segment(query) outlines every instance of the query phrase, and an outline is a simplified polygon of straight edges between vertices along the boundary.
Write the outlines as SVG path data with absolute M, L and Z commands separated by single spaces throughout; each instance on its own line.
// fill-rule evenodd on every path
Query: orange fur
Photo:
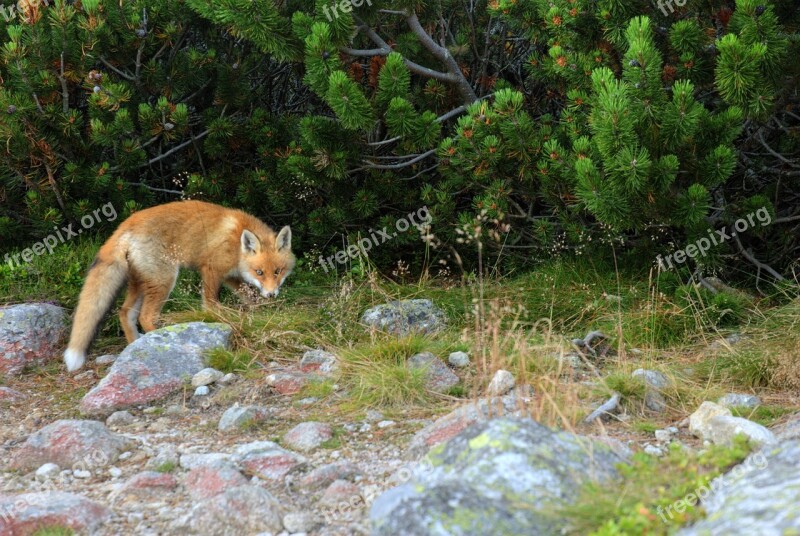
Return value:
M 264 297 L 277 296 L 279 288 L 294 267 L 295 258 L 291 251 L 291 229 L 287 226 L 277 233 L 256 218 L 244 212 L 198 201 L 180 201 L 154 207 L 137 212 L 124 221 L 99 250 L 80 295 L 65 360 L 70 371 L 82 367 L 88 349 L 100 323 L 123 285 L 127 282 L 127 295 L 119 313 L 122 328 L 129 343 L 138 338 L 137 319 L 145 332 L 156 329 L 161 310 L 173 288 L 180 267 L 196 269 L 200 272 L 203 284 L 203 306 L 208 309 L 217 303 L 221 284 L 227 285 L 243 297 L 241 292 L 245 286 L 256 287 Z

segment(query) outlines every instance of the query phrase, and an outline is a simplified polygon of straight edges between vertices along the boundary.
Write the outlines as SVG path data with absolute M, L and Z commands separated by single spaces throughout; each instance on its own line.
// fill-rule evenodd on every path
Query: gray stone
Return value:
M 459 383 L 459 377 L 451 371 L 444 362 L 430 352 L 423 352 L 410 357 L 407 362 L 408 367 L 412 369 L 421 369 L 425 370 L 426 384 L 426 388 L 437 393 L 443 393 Z
M 201 397 L 208 396 L 210 393 L 210 389 L 207 385 L 203 385 L 196 388 L 193 396 L 197 397 Z
M 238 534 L 255 534 L 261 532 L 279 533 L 282 529 L 282 512 L 279 502 L 265 489 L 249 485 L 236 487 L 197 503 L 185 519 L 184 524 L 191 531 L 208 536 L 226 536 Z
M 369 327 L 400 336 L 405 336 L 412 333 L 432 334 L 441 330 L 445 325 L 446 319 L 445 314 L 428 299 L 412 299 L 388 302 L 369 309 L 362 315 L 361 322 Z
M 661 372 L 657 371 L 639 368 L 632 373 L 632 376 L 636 378 L 641 378 L 647 386 L 660 390 L 669 387 L 671 384 L 670 380 Z
M 704 438 L 708 436 L 710 432 L 710 420 L 714 417 L 721 415 L 732 416 L 731 411 L 727 408 L 709 401 L 704 401 L 696 411 L 689 416 L 689 431 L 697 437 Z
M 513 374 L 508 371 L 500 369 L 496 371 L 492 379 L 487 387 L 487 394 L 491 396 L 501 396 L 506 394 L 514 388 L 515 384 L 515 380 Z
M 265 421 L 269 417 L 270 413 L 269 409 L 261 406 L 234 406 L 225 411 L 220 420 L 218 426 L 218 431 L 240 430 L 246 426 Z
M 303 355 L 300 362 L 300 367 L 302 371 L 308 373 L 315 372 L 326 376 L 330 376 L 334 375 L 338 372 L 339 366 L 337 357 L 332 353 L 319 349 L 306 351 Z
M 195 322 L 165 327 L 145 334 L 127 347 L 110 368 L 108 374 L 81 400 L 80 410 L 89 415 L 106 414 L 136 405 L 149 403 L 163 398 L 182 389 L 186 382 L 205 367 L 203 356 L 207 350 L 227 346 L 232 329 L 228 325 Z
M 0 495 L 0 535 L 30 535 L 42 529 L 68 527 L 79 534 L 94 534 L 111 520 L 112 512 L 106 507 L 75 494 L 51 490 L 46 492 L 15 495 Z
M 105 354 L 94 359 L 97 365 L 104 365 L 111 364 L 116 361 L 118 355 L 112 354 Z
M 465 352 L 461 351 L 451 352 L 448 358 L 448 363 L 452 366 L 456 368 L 464 368 L 470 366 L 470 362 L 469 355 Z
M 287 513 L 283 518 L 284 529 L 290 533 L 308 533 L 315 529 L 320 524 L 313 514 L 304 512 Z
M 800 440 L 793 439 L 752 453 L 743 463 L 711 482 L 703 492 L 709 496 L 702 501 L 708 516 L 696 524 L 679 532 L 679 536 L 701 536 L 730 535 L 735 536 L 800 534 L 800 466 L 797 461 L 800 457 Z
M 0 375 L 15 376 L 28 367 L 43 364 L 52 359 L 59 359 L 62 350 L 60 343 L 66 333 L 67 313 L 62 307 L 44 303 L 31 303 L 0 307 Z
M 49 480 L 56 477 L 60 473 L 61 469 L 57 464 L 48 462 L 39 467 L 35 472 L 35 476 L 36 480 L 40 481 L 44 481 Z
M 736 393 L 728 393 L 719 399 L 717 403 L 726 407 L 733 407 L 754 408 L 761 405 L 761 399 L 755 395 Z
M 735 436 L 741 434 L 745 435 L 754 445 L 758 446 L 771 444 L 777 442 L 773 433 L 763 426 L 759 424 L 744 418 L 725 415 L 720 415 L 710 419 L 707 431 L 703 438 L 719 445 L 731 445 Z
M 59 420 L 48 425 L 30 435 L 27 439 L 13 454 L 11 465 L 13 469 L 28 471 L 35 469 L 46 463 L 54 463 L 64 468 L 81 469 L 91 469 L 108 465 L 117 460 L 121 453 L 129 449 L 136 443 L 132 440 L 110 432 L 105 425 L 97 421 L 81 420 Z
M 127 411 L 124 410 L 115 412 L 109 416 L 106 420 L 106 425 L 118 427 L 127 426 L 135 422 L 135 419 L 133 415 Z
M 645 407 L 650 410 L 659 413 L 664 412 L 668 406 L 663 395 L 657 390 L 650 388 L 651 389 L 646 389 L 644 399 Z
M 580 488 L 587 479 L 605 480 L 617 476 L 615 464 L 623 461 L 604 444 L 564 432 L 556 432 L 529 419 L 500 418 L 473 425 L 449 441 L 434 448 L 428 455 L 429 470 L 419 473 L 410 482 L 384 492 L 372 505 L 370 516 L 373 536 L 404 534 L 449 535 L 508 534 L 559 534 L 565 521 L 556 513 L 565 505 L 576 499 Z
M 213 368 L 205 368 L 196 373 L 192 378 L 192 387 L 197 387 L 210 385 L 217 382 L 223 378 L 225 374 Z
M 298 424 L 284 435 L 283 442 L 289 447 L 296 450 L 307 452 L 315 449 L 333 436 L 330 425 L 323 423 L 310 421 Z

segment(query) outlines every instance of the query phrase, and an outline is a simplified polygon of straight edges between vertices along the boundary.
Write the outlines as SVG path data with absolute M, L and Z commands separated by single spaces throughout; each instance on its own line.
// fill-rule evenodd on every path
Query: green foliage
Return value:
M 619 464 L 620 479 L 604 484 L 592 482 L 585 484 L 575 505 L 566 508 L 563 512 L 569 520 L 568 534 L 591 534 L 597 536 L 608 536 L 648 534 L 667 535 L 680 527 L 703 518 L 704 513 L 697 501 L 697 494 L 709 489 L 710 482 L 744 460 L 750 451 L 746 438 L 739 436 L 732 447 L 712 446 L 699 453 L 686 451 L 677 443 L 671 444 L 665 457 L 659 458 L 641 452 L 635 453 L 629 464 Z M 682 506 L 676 509 L 679 500 Z

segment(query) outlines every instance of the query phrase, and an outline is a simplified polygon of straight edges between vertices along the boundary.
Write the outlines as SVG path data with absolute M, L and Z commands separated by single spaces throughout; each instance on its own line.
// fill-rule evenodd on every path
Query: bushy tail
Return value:
M 90 269 L 80 295 L 71 332 L 70 341 L 63 357 L 69 372 L 80 369 L 85 362 L 86 354 L 101 321 L 113 304 L 117 295 L 121 289 L 127 278 L 127 263 L 116 260 L 104 261 L 99 255 Z

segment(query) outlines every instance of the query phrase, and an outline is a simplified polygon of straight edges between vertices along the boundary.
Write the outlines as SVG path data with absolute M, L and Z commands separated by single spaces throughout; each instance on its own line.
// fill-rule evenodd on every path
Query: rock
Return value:
M 304 533 L 310 532 L 316 528 L 319 524 L 319 523 L 313 514 L 304 512 L 287 513 L 283 518 L 283 525 L 286 531 L 291 534 Z
M 662 457 L 665 453 L 663 449 L 657 446 L 652 445 L 648 444 L 642 449 L 646 454 L 657 457 Z
M 383 413 L 377 410 L 373 409 L 368 409 L 366 412 L 365 418 L 364 420 L 368 422 L 376 422 L 380 421 L 384 419 Z
M 227 373 L 217 382 L 223 385 L 228 385 L 234 382 L 238 379 L 238 375 L 234 373 Z
M 197 387 L 210 385 L 222 379 L 225 375 L 221 372 L 213 368 L 204 368 L 195 374 L 192 378 L 191 386 L 197 388 Z
M 334 354 L 320 349 L 306 351 L 303 355 L 300 362 L 300 368 L 305 373 L 318 373 L 327 376 L 335 375 L 338 371 L 338 359 Z
M 151 471 L 146 471 L 137 474 L 128 479 L 123 485 L 112 494 L 111 498 L 113 502 L 118 504 L 133 503 L 139 504 L 163 499 L 166 492 L 174 491 L 178 484 L 174 475 Z
M 232 329 L 224 324 L 208 324 L 200 322 L 194 322 L 165 327 L 145 334 L 127 347 L 110 368 L 107 375 L 81 401 L 80 408 L 86 415 L 106 414 L 140 404 L 146 404 L 163 398 L 183 388 L 184 378 L 191 377 L 204 368 L 203 355 L 207 350 L 226 346 Z
M 79 479 L 88 479 L 92 477 L 92 475 L 91 471 L 87 470 L 76 469 L 72 471 L 72 473 L 73 477 Z
M 240 446 L 236 449 L 236 459 L 239 465 L 246 473 L 266 480 L 279 481 L 292 471 L 303 467 L 306 462 L 304 457 L 282 448 L 272 441 L 258 441 Z
M 761 405 L 761 399 L 755 395 L 736 393 L 728 393 L 719 399 L 717 403 L 726 407 L 733 407 L 754 408 Z
M 179 458 L 176 447 L 171 444 L 166 444 L 155 447 L 156 452 L 154 456 L 150 457 L 145 465 L 145 469 L 163 472 L 169 469 L 175 468 L 179 466 Z
M 184 454 L 179 457 L 179 464 L 181 468 L 189 470 L 199 467 L 211 466 L 215 467 L 224 466 L 233 466 L 235 457 L 229 454 L 214 452 L 216 453 L 194 453 Z
M 64 468 L 81 469 L 92 469 L 110 464 L 117 460 L 121 453 L 133 447 L 134 441 L 110 432 L 102 423 L 96 421 L 80 420 L 59 420 L 30 435 L 24 443 L 12 455 L 11 468 L 22 471 L 29 471 L 37 468 L 46 463 L 54 463 Z
M 448 358 L 448 363 L 452 366 L 456 368 L 464 368 L 470 366 L 470 362 L 469 355 L 465 352 L 461 351 L 451 352 Z
M 95 358 L 95 363 L 98 365 L 106 365 L 111 364 L 115 362 L 118 356 L 114 354 L 106 354 Z
M 689 431 L 698 438 L 705 438 L 710 432 L 710 428 L 709 421 L 714 417 L 721 415 L 731 416 L 732 414 L 729 409 L 709 401 L 704 401 L 696 411 L 689 416 Z
M 388 427 L 393 426 L 397 423 L 396 422 L 391 420 L 384 420 L 377 423 L 377 427 L 380 429 L 383 429 Z
M 320 489 L 329 485 L 337 480 L 352 480 L 354 477 L 362 474 L 360 470 L 353 464 L 347 461 L 342 461 L 318 467 L 297 481 L 297 487 L 302 489 L 313 490 Z
M 109 468 L 109 475 L 113 478 L 117 478 L 121 477 L 123 473 L 122 470 L 116 467 L 113 467 Z
M 670 430 L 665 429 L 661 429 L 655 431 L 654 435 L 656 440 L 662 443 L 667 443 L 672 440 L 673 434 Z
M 301 423 L 297 425 L 284 435 L 283 442 L 289 447 L 296 450 L 307 452 L 315 449 L 325 442 L 333 437 L 332 430 L 328 424 L 310 421 Z
M 773 433 L 766 428 L 759 424 L 744 418 L 725 415 L 719 415 L 709 420 L 706 434 L 702 438 L 718 445 L 731 445 L 735 436 L 739 434 L 745 435 L 755 446 L 769 445 L 777 441 Z
M 797 507 L 800 502 L 800 467 L 797 462 L 800 457 L 800 440 L 794 439 L 752 453 L 744 462 L 697 491 L 707 516 L 694 525 L 679 532 L 679 536 L 703 536 L 715 534 L 739 536 L 762 535 L 784 535 L 800 533 L 800 511 Z
M 320 499 L 319 504 L 323 506 L 335 507 L 343 503 L 350 505 L 354 502 L 360 502 L 362 507 L 365 505 L 358 486 L 346 480 L 336 480 L 328 486 Z
M 61 470 L 61 469 L 57 464 L 53 463 L 45 463 L 36 470 L 35 475 L 36 480 L 40 481 L 44 481 L 52 479 L 58 476 Z
M 800 413 L 796 413 L 791 416 L 786 421 L 775 427 L 775 433 L 778 439 L 782 440 L 791 439 L 800 439 Z
M 515 380 L 513 374 L 508 371 L 500 369 L 496 371 L 486 390 L 487 394 L 491 396 L 501 396 L 506 394 L 514 388 L 515 384 Z
M 52 359 L 60 358 L 62 348 L 60 344 L 66 332 L 67 313 L 62 307 L 44 303 L 32 303 L 0 307 L 0 375 L 15 376 L 22 372 L 25 368 L 43 364 Z
M 646 389 L 644 399 L 645 407 L 650 410 L 659 413 L 664 412 L 667 408 L 667 404 L 663 395 L 658 391 L 651 388 Z
M 7 387 L 0 386 L 0 406 L 7 405 L 12 405 L 20 403 L 27 399 L 27 395 L 20 392 Z
M 270 410 L 262 406 L 234 406 L 225 411 L 220 420 L 218 426 L 219 431 L 241 430 L 248 426 L 265 421 L 270 417 Z
M 76 381 L 87 381 L 96 379 L 97 376 L 94 370 L 89 369 L 74 375 L 73 378 Z
M 201 397 L 208 396 L 210 393 L 210 389 L 209 387 L 204 385 L 205 386 L 200 386 L 195 389 L 193 396 L 197 397 Z
M 423 352 L 410 357 L 407 362 L 407 366 L 411 369 L 420 369 L 425 370 L 426 384 L 426 388 L 431 391 L 439 393 L 447 392 L 451 388 L 459 383 L 459 378 L 448 368 L 446 364 L 430 352 Z
M 428 299 L 412 299 L 406 300 L 394 301 L 368 309 L 361 317 L 361 322 L 371 328 L 390 333 L 399 336 L 405 336 L 412 333 L 431 334 L 438 332 L 445 326 L 446 318 L 443 312 Z
M 460 407 L 445 415 L 415 433 L 409 444 L 407 455 L 410 459 L 417 459 L 426 453 L 430 448 L 455 436 L 471 425 L 478 422 L 504 415 L 515 415 L 519 416 L 523 414 L 523 410 L 517 406 L 517 400 L 513 397 L 508 396 L 503 398 L 498 397 L 487 399 L 483 398 Z
M 671 385 L 670 381 L 662 372 L 640 368 L 636 370 L 631 375 L 636 378 L 641 378 L 647 386 L 660 390 L 665 389 Z
M 78 495 L 57 491 L 49 491 L 38 493 L 29 493 L 18 495 L 0 495 L 0 534 L 27 536 L 46 528 L 61 529 L 67 528 L 79 533 L 94 533 L 111 520 L 112 513 L 108 508 Z
M 248 480 L 237 470 L 231 466 L 220 465 L 218 466 L 204 466 L 196 467 L 187 474 L 184 480 L 184 485 L 194 501 L 197 501 L 215 496 L 223 492 L 227 489 L 243 486 L 248 484 Z
M 296 372 L 278 372 L 266 375 L 266 384 L 275 389 L 279 394 L 286 395 L 296 394 L 305 386 L 308 381 L 308 375 Z
M 738 333 L 732 333 L 723 339 L 714 341 L 709 345 L 709 349 L 714 350 L 727 349 L 743 340 L 743 337 Z
M 265 489 L 249 485 L 236 487 L 197 503 L 184 520 L 184 525 L 192 531 L 207 536 L 225 536 L 237 534 L 278 533 L 282 530 L 282 513 L 278 501 Z
M 566 521 L 556 513 L 565 505 L 578 498 L 579 490 L 587 479 L 605 480 L 618 476 L 614 465 L 622 460 L 603 444 L 565 432 L 556 432 L 529 419 L 501 418 L 472 425 L 448 442 L 433 448 L 426 458 L 430 469 L 417 475 L 407 483 L 383 493 L 371 506 L 372 535 L 419 534 L 465 535 L 480 534 L 559 534 Z
M 135 419 L 133 415 L 127 411 L 116 411 L 106 419 L 106 426 L 122 427 L 127 426 L 134 423 Z

